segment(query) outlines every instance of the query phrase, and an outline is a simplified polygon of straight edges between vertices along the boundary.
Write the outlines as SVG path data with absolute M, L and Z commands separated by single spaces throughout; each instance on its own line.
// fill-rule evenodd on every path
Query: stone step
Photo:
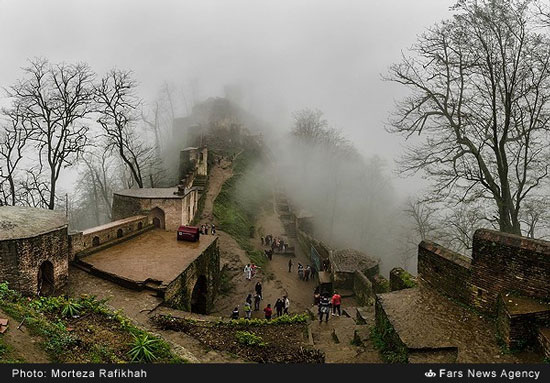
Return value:
M 360 325 L 364 325 L 371 326 L 375 324 L 374 322 L 375 318 L 375 307 L 373 306 L 365 306 L 363 307 L 357 307 L 356 309 L 356 313 L 355 317 L 356 319 L 356 323 Z

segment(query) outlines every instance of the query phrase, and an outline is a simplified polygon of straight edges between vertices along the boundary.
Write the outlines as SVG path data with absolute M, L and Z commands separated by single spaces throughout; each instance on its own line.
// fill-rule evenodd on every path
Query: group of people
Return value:
M 327 323 L 332 308 L 332 316 L 341 316 L 341 303 L 342 299 L 336 290 L 330 298 L 330 294 L 326 293 L 322 295 L 319 292 L 318 288 L 314 292 L 315 302 L 318 306 L 319 323 L 322 323 L 324 316 Z
M 255 286 L 255 293 L 254 298 L 251 293 L 246 297 L 243 309 L 245 319 L 251 319 L 252 311 L 260 311 L 260 304 L 263 299 L 262 290 L 262 285 L 260 281 L 258 281 Z M 277 317 L 281 316 L 285 314 L 289 314 L 290 301 L 286 295 L 284 297 L 278 298 L 274 305 Z M 270 303 L 263 309 L 264 313 L 265 319 L 271 320 L 273 316 L 273 309 Z M 232 319 L 239 319 L 240 315 L 239 308 L 238 306 L 233 309 L 231 316 Z
M 316 268 L 309 265 L 308 264 L 305 268 L 301 263 L 298 263 L 297 271 L 300 280 L 307 281 L 314 278 L 316 273 Z M 294 264 L 291 259 L 289 259 L 288 264 L 288 273 L 292 272 L 292 268 Z
M 208 235 L 210 230 L 212 235 L 215 235 L 216 231 L 216 228 L 214 224 L 209 225 L 207 224 L 201 224 L 200 228 L 199 226 L 199 231 L 201 235 Z
M 260 269 L 260 267 L 252 263 L 245 265 L 243 271 L 246 279 L 250 281 L 256 274 L 258 269 Z
M 286 242 L 281 238 L 275 238 L 270 234 L 269 234 L 264 237 L 265 236 L 261 236 L 261 242 L 263 246 L 270 246 L 271 248 L 272 253 L 276 251 L 281 252 L 285 252 L 288 248 L 288 243 Z

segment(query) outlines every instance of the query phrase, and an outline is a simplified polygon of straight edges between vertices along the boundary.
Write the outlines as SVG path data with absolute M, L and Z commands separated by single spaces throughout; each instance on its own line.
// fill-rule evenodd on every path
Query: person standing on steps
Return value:
M 277 317 L 283 316 L 282 315 L 283 311 L 284 303 L 281 298 L 278 298 L 275 304 L 276 313 Z
M 252 265 L 248 264 L 244 267 L 244 270 L 245 278 L 250 281 L 251 280 L 252 272 L 251 266 Z
M 319 321 L 321 324 L 323 320 L 323 316 L 326 316 L 326 323 L 328 323 L 330 310 L 330 301 L 327 295 L 323 295 L 320 300 L 319 305 Z
M 265 319 L 270 320 L 271 320 L 273 311 L 271 307 L 271 304 L 268 304 L 266 308 L 264 308 Z
M 289 258 L 288 265 L 288 272 L 290 273 L 292 270 L 293 263 L 291 258 Z
M 290 302 L 287 296 L 284 296 L 283 298 L 284 310 L 284 314 L 289 315 L 289 310 Z
M 235 307 L 233 311 L 232 312 L 231 318 L 234 320 L 240 319 L 239 318 L 239 311 L 238 307 Z
M 215 225 L 213 223 L 211 226 L 211 231 L 212 235 L 215 235 L 216 231 Z
M 259 294 L 260 299 L 263 299 L 262 292 L 262 285 L 260 281 L 258 281 L 255 286 L 255 290 L 257 294 L 258 296 Z
M 333 311 L 332 313 L 333 317 L 338 311 L 338 314 L 336 315 L 340 316 L 341 314 L 341 296 L 335 291 L 333 296 L 332 297 L 331 302 Z
M 259 311 L 260 307 L 261 297 L 257 292 L 254 298 L 254 309 L 255 311 Z

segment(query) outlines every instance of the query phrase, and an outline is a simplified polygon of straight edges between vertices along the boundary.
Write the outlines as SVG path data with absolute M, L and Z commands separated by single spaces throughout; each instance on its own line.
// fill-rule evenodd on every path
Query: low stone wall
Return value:
M 69 237 L 70 249 L 69 256 L 69 260 L 73 261 L 78 253 L 89 251 L 94 248 L 102 246 L 107 243 L 129 236 L 140 231 L 149 226 L 148 217 L 141 215 L 127 218 L 111 222 L 107 224 L 85 230 L 84 232 L 71 233 Z
M 165 303 L 171 307 L 187 311 L 192 311 L 192 298 L 194 287 L 201 276 L 206 277 L 206 314 L 212 311 L 215 298 L 219 288 L 221 272 L 220 267 L 220 256 L 217 238 L 183 273 L 166 287 L 164 294 Z
M 368 278 L 360 271 L 356 271 L 354 274 L 353 285 L 353 293 L 354 291 L 356 301 L 362 306 L 373 305 L 375 301 L 375 295 L 372 284 Z
M 470 259 L 462 255 L 445 248 L 431 241 L 423 241 L 419 244 L 418 251 L 418 276 L 438 291 L 465 304 L 470 304 L 471 263 Z
M 416 278 L 411 274 L 401 268 L 397 267 L 390 271 L 390 287 L 391 291 L 402 290 L 402 289 L 415 287 L 417 285 Z
M 524 237 L 483 229 L 475 231 L 473 242 L 473 249 L 471 299 L 474 306 L 484 311 L 492 313 L 496 311 L 498 294 L 513 291 L 524 296 L 539 298 L 545 298 L 550 297 L 550 242 L 530 239 Z

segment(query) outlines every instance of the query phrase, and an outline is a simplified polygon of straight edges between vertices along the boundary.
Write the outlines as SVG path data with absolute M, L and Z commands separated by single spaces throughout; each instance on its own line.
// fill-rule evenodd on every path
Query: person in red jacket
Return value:
M 338 314 L 336 315 L 340 316 L 341 314 L 341 296 L 335 291 L 333 296 L 332 297 L 331 302 L 333 310 L 332 316 L 333 314 L 333 317 L 336 313 L 337 310 Z
M 271 304 L 268 304 L 266 308 L 264 308 L 265 318 L 265 319 L 270 320 L 271 320 L 273 309 L 272 311 Z

